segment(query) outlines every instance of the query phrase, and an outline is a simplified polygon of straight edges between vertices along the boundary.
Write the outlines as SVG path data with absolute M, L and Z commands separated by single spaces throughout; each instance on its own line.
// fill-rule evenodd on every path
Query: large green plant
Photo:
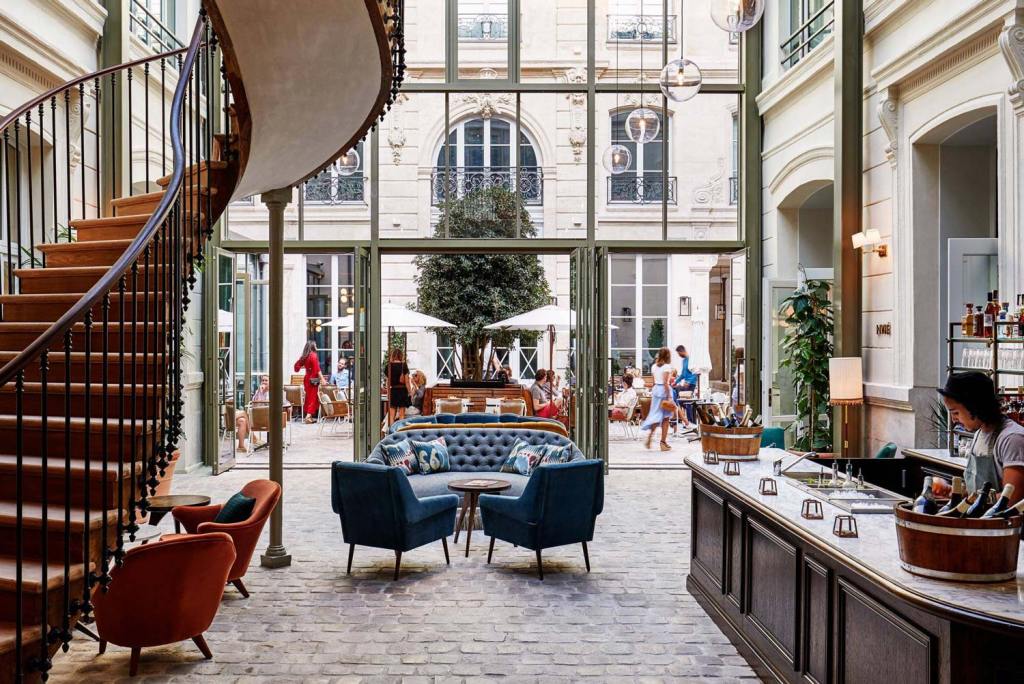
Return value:
M 534 255 L 491 253 L 487 254 L 433 254 L 417 256 L 414 261 L 418 269 L 416 278 L 419 310 L 452 323 L 456 327 L 444 330 L 461 348 L 462 376 L 471 379 L 480 379 L 486 366 L 484 352 L 489 342 L 497 346 L 509 346 L 515 338 L 526 336 L 516 331 L 487 330 L 485 326 L 547 304 L 550 298 L 549 287 L 539 258 Z M 452 238 L 515 238 L 517 217 L 521 238 L 536 237 L 536 230 L 520 198 L 503 188 L 485 188 L 446 202 L 442 206 L 436 236 L 447 235 Z
M 790 369 L 795 386 L 797 422 L 799 427 L 794 447 L 803 450 L 830 451 L 832 447 L 831 423 L 830 418 L 828 364 L 834 350 L 832 337 L 833 323 L 833 309 L 829 296 L 829 283 L 812 279 L 783 301 L 779 313 L 784 318 L 787 328 L 782 344 L 780 367 Z

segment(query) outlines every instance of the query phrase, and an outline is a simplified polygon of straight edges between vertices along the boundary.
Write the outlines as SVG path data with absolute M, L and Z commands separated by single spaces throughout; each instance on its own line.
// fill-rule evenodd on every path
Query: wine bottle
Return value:
M 957 506 L 948 510 L 940 510 L 936 515 L 945 517 L 958 518 L 963 518 L 975 499 L 973 494 L 970 497 L 962 499 Z
M 997 517 L 1008 518 L 1016 515 L 1020 515 L 1024 514 L 1024 498 L 1023 498 L 1013 506 L 1008 508 L 997 515 Z
M 932 515 L 938 511 L 938 507 L 934 498 L 932 491 L 932 476 L 926 476 L 924 482 L 923 489 L 921 493 L 914 502 L 913 509 L 916 513 Z
M 1008 483 L 1004 486 L 1000 495 L 996 502 L 987 510 L 982 514 L 981 518 L 990 518 L 998 516 L 1002 512 L 1006 510 L 1009 506 L 1009 499 L 1013 494 L 1014 486 Z
M 943 515 L 947 515 L 952 510 L 957 508 L 964 499 L 964 483 L 962 478 L 958 477 L 953 477 L 952 489 L 948 503 L 940 509 L 938 514 Z
M 977 496 L 974 502 L 964 515 L 965 518 L 979 518 L 989 507 L 987 503 L 989 493 L 993 487 L 992 483 L 986 481 L 983 485 L 982 489 L 977 492 Z

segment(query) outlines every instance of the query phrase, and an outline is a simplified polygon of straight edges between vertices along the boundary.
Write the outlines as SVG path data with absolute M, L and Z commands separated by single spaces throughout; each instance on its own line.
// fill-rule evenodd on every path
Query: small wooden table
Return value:
M 475 521 L 475 512 L 480 493 L 498 493 L 511 489 L 511 483 L 501 480 L 481 478 L 452 481 L 447 487 L 452 491 L 464 494 L 459 517 L 456 525 L 454 543 L 458 543 L 459 534 L 464 522 L 468 522 L 466 526 L 466 544 L 465 557 L 468 557 L 469 553 L 472 529 Z M 468 521 L 466 519 L 468 509 Z
M 176 506 L 205 506 L 210 504 L 212 498 L 202 495 L 164 495 L 150 497 L 148 501 L 149 523 L 155 526 Z M 175 532 L 180 533 L 180 523 L 175 519 Z

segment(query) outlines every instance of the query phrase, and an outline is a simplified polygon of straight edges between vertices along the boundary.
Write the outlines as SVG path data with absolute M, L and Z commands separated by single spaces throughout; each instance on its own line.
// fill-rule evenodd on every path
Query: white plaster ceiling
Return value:
M 235 54 L 252 118 L 251 145 L 247 163 L 232 200 L 293 185 L 333 158 L 358 130 L 373 109 L 381 88 L 382 68 L 380 51 L 369 12 L 378 10 L 359 0 L 215 0 Z

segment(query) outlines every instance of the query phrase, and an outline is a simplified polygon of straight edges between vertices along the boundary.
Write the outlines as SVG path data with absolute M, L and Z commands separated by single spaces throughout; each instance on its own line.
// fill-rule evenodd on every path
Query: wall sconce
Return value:
M 856 233 L 852 237 L 853 248 L 862 250 L 863 253 L 877 253 L 879 257 L 883 258 L 887 256 L 887 245 L 883 243 L 880 233 L 877 229 L 868 229 L 868 230 Z
M 687 317 L 691 316 L 691 298 L 687 296 L 681 296 L 679 299 L 679 316 L 683 317 Z

